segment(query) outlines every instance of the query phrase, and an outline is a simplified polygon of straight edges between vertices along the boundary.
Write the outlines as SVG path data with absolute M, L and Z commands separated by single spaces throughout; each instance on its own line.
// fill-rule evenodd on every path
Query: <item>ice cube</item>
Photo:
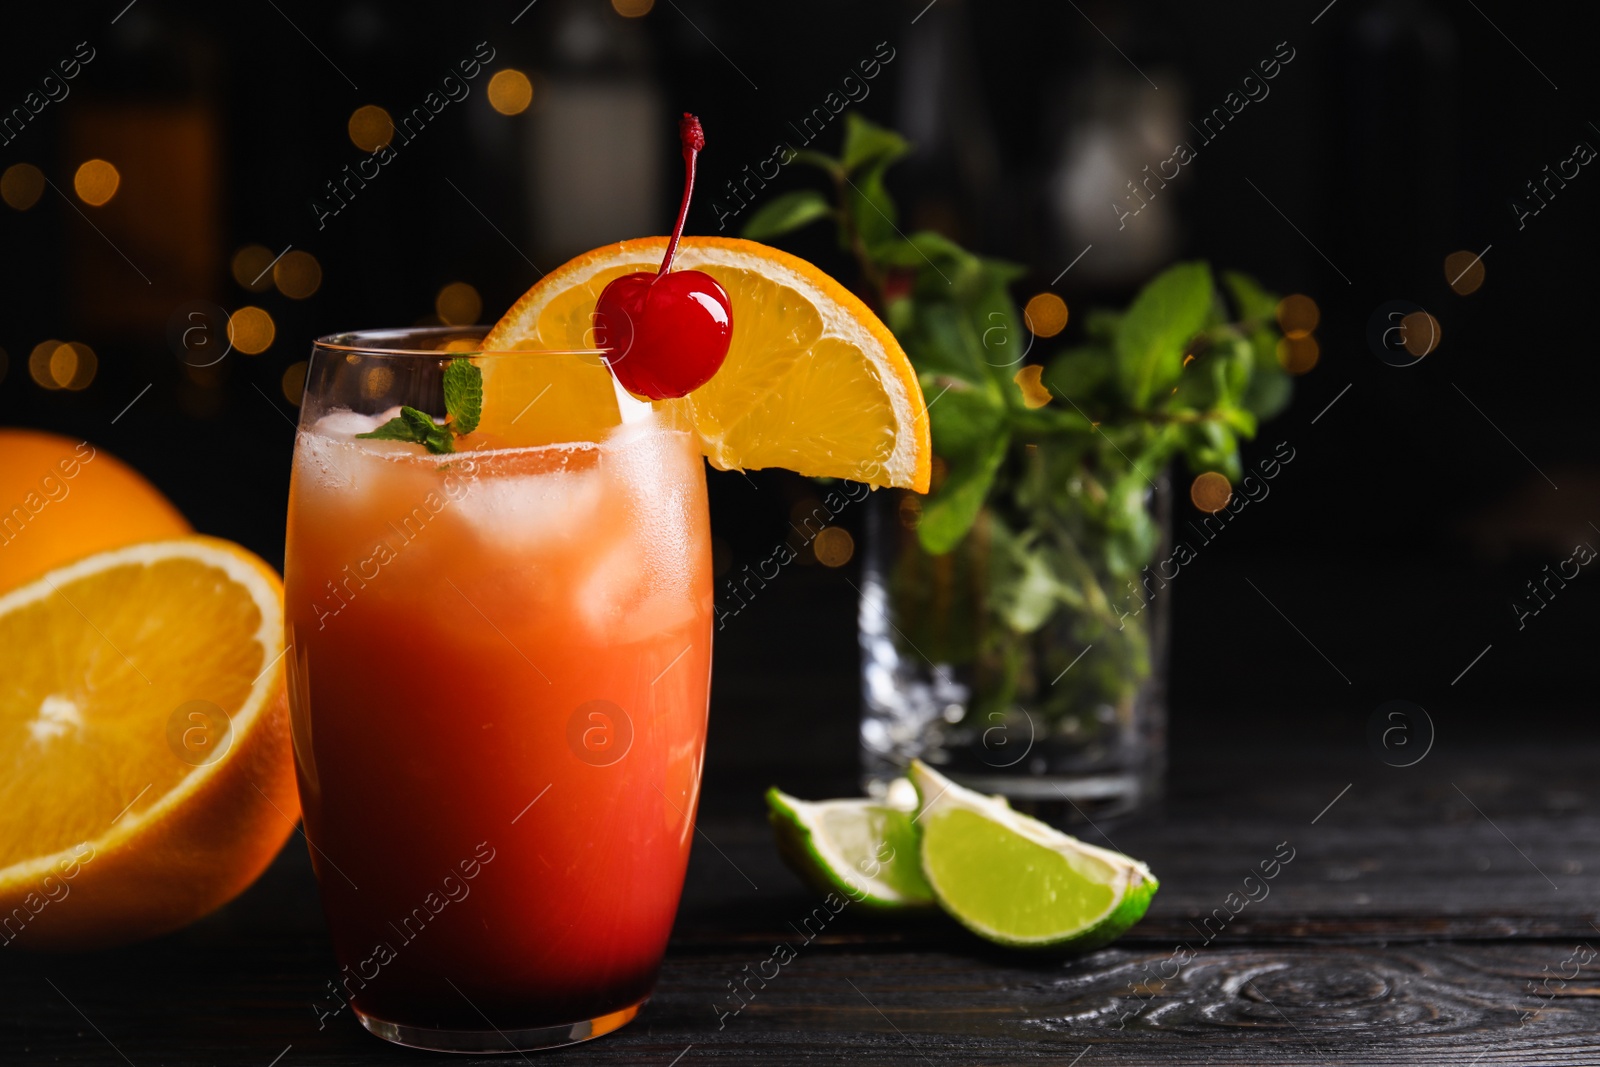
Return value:
M 569 541 L 594 536 L 595 512 L 602 502 L 603 482 L 595 469 L 524 475 L 489 475 L 467 479 L 458 504 L 462 515 L 488 547 L 508 552 L 525 552 L 555 540 Z
M 395 478 L 395 459 L 424 459 L 428 455 L 418 446 L 409 442 L 358 438 L 358 434 L 370 432 L 399 414 L 399 407 L 374 415 L 365 415 L 346 409 L 338 409 L 325 415 L 298 433 L 295 453 L 297 468 L 311 485 L 323 490 L 358 492 Z
M 312 428 L 313 433 L 341 439 L 351 439 L 362 433 L 371 432 L 391 419 L 399 415 L 399 407 L 394 407 L 380 414 L 374 415 L 364 415 L 348 409 L 338 409 L 325 415 L 316 422 Z
M 694 622 L 699 610 L 694 602 L 676 593 L 662 594 L 655 590 L 650 591 L 658 594 L 648 597 L 627 613 L 626 622 L 628 640 L 637 641 L 659 640 L 660 636 L 675 631 L 684 629 Z
M 625 536 L 607 550 L 590 572 L 575 585 L 575 608 L 596 641 L 614 642 L 624 638 L 623 628 L 630 614 L 642 602 L 649 591 L 645 565 L 632 539 Z
M 601 465 L 607 477 L 607 492 L 622 505 L 637 548 L 638 566 L 651 576 L 658 592 L 670 592 L 682 598 L 690 597 L 695 557 L 691 531 L 699 520 L 694 509 L 702 459 L 685 434 L 653 424 L 647 429 L 624 425 L 608 438 L 603 447 Z
M 319 490 L 333 491 L 351 489 L 355 484 L 353 451 L 345 440 L 302 429 L 297 438 L 295 457 L 297 475 Z

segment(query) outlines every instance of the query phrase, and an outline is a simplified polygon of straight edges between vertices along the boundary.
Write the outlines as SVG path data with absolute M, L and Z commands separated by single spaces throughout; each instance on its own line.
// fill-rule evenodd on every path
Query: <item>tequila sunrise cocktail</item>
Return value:
M 341 969 L 318 994 L 322 1022 L 350 1006 L 368 1029 L 397 1042 L 458 1051 L 506 1050 L 583 1040 L 624 1024 L 650 994 L 676 909 L 691 842 L 703 754 L 711 657 L 712 586 L 703 463 L 696 437 L 648 411 L 590 441 L 534 448 L 476 447 L 437 455 L 404 441 L 357 437 L 386 423 L 400 404 L 439 410 L 442 372 L 456 361 L 538 360 L 541 353 L 451 355 L 465 346 L 458 332 L 414 329 L 320 341 L 312 358 L 295 452 L 288 525 L 286 595 L 294 740 L 306 831 Z
M 860 299 L 807 262 L 748 240 L 682 238 L 703 130 L 687 113 L 680 124 L 686 186 L 671 237 L 624 241 L 583 254 L 542 276 L 485 336 L 436 328 L 343 335 L 318 341 L 307 373 L 291 488 L 286 574 L 291 720 L 305 827 L 341 969 L 316 1012 L 321 1023 L 350 1005 L 369 1031 L 392 1041 L 445 1051 L 507 1051 L 584 1041 L 628 1022 L 651 992 L 677 904 L 694 829 L 706 724 L 713 602 L 703 455 L 723 470 L 782 466 L 805 474 L 927 491 L 932 464 L 927 413 L 915 370 L 890 332 Z

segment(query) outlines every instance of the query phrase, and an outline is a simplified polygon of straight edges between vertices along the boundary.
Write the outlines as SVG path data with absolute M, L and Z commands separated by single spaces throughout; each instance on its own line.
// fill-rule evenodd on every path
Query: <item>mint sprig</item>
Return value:
M 450 453 L 454 451 L 453 436 L 449 426 L 435 423 L 432 417 L 416 408 L 402 406 L 400 415 L 372 431 L 356 435 L 358 438 L 402 441 L 424 445 L 430 453 Z
M 1152 279 L 1126 309 L 1083 314 L 1082 342 L 1066 351 L 1049 351 L 1054 342 L 1037 343 L 1010 292 L 1025 270 L 969 251 L 934 231 L 901 232 L 883 174 L 910 150 L 901 136 L 848 111 L 840 156 L 804 151 L 794 160 L 824 172 L 833 194 L 804 188 L 774 198 L 748 220 L 742 236 L 769 241 L 827 218 L 837 224 L 840 249 L 856 258 L 872 303 L 906 350 L 928 398 L 944 397 L 929 408 L 932 445 L 949 472 L 923 503 L 916 536 L 929 555 L 948 554 L 967 538 L 986 509 L 1014 522 L 1031 571 L 1066 540 L 1056 528 L 1065 516 L 1105 540 L 1104 555 L 1121 565 L 1115 588 L 1149 562 L 1159 535 L 1146 499 L 1155 473 L 1180 456 L 1194 473 L 1217 470 L 1237 484 L 1243 472 L 1238 445 L 1288 402 L 1291 378 L 1278 359 L 1277 298 L 1246 276 L 1229 272 L 1217 278 L 1204 262 L 1178 263 Z M 1055 402 L 1039 408 L 1027 407 L 1014 377 L 1024 362 L 1043 365 L 1042 381 Z M 1042 618 L 1008 619 L 1020 631 L 1036 631 Z M 1058 576 L 1074 560 L 1054 560 Z
M 430 453 L 441 454 L 455 452 L 454 438 L 474 431 L 480 422 L 483 394 L 481 370 L 467 358 L 455 358 L 446 366 L 443 377 L 443 389 L 447 414 L 446 424 L 437 423 L 429 414 L 409 406 L 401 406 L 400 415 L 372 431 L 355 435 L 359 438 L 403 441 L 423 445 Z
M 480 420 L 483 397 L 482 373 L 478 367 L 465 358 L 456 358 L 446 367 L 443 377 L 443 389 L 446 407 L 453 428 L 458 436 L 474 432 Z

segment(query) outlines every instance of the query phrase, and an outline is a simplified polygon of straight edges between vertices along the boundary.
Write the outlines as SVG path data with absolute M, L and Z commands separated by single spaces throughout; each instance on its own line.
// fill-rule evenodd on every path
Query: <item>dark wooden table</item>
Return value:
M 1260 753 L 1180 760 L 1164 811 L 1082 833 L 1149 861 L 1164 884 L 1147 918 L 1118 944 L 1082 958 L 1024 957 L 992 949 L 938 919 L 894 924 L 844 910 L 809 944 L 795 929 L 818 903 L 778 862 L 761 817 L 758 782 L 733 771 L 710 777 L 685 900 L 656 997 L 636 1022 L 609 1038 L 537 1057 L 551 1064 L 1083 1064 L 1600 1064 L 1600 834 L 1599 750 L 1435 752 L 1417 766 L 1395 770 L 1364 754 Z M 255 1067 L 419 1062 L 426 1054 L 392 1048 L 365 1034 L 347 1014 L 319 1031 L 313 1003 L 335 971 L 302 842 L 295 840 L 261 881 L 230 907 L 181 933 L 141 947 L 68 958 L 0 952 L 0 1064 L 241 1064 Z M 759 967 L 781 940 L 797 954 L 739 1013 L 730 1015 L 729 984 Z M 1293 850 L 1261 899 L 1242 905 L 1247 874 Z

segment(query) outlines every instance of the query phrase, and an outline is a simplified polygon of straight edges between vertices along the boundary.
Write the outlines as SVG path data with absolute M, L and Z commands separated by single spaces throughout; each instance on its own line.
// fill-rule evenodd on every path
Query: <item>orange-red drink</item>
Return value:
M 439 455 L 406 441 L 361 439 L 403 403 L 426 406 L 447 358 L 434 351 L 386 355 L 319 346 L 312 364 L 295 451 L 288 529 L 286 591 L 293 728 L 305 828 L 341 970 L 315 996 L 324 1025 L 349 1005 L 367 1028 L 393 1041 L 455 1051 L 502 1050 L 582 1040 L 622 1025 L 650 994 L 675 914 L 691 842 L 703 753 L 711 656 L 712 585 L 703 464 L 697 439 L 649 414 L 580 442 L 531 448 L 471 448 Z M 474 360 L 542 358 L 531 354 L 474 356 Z

